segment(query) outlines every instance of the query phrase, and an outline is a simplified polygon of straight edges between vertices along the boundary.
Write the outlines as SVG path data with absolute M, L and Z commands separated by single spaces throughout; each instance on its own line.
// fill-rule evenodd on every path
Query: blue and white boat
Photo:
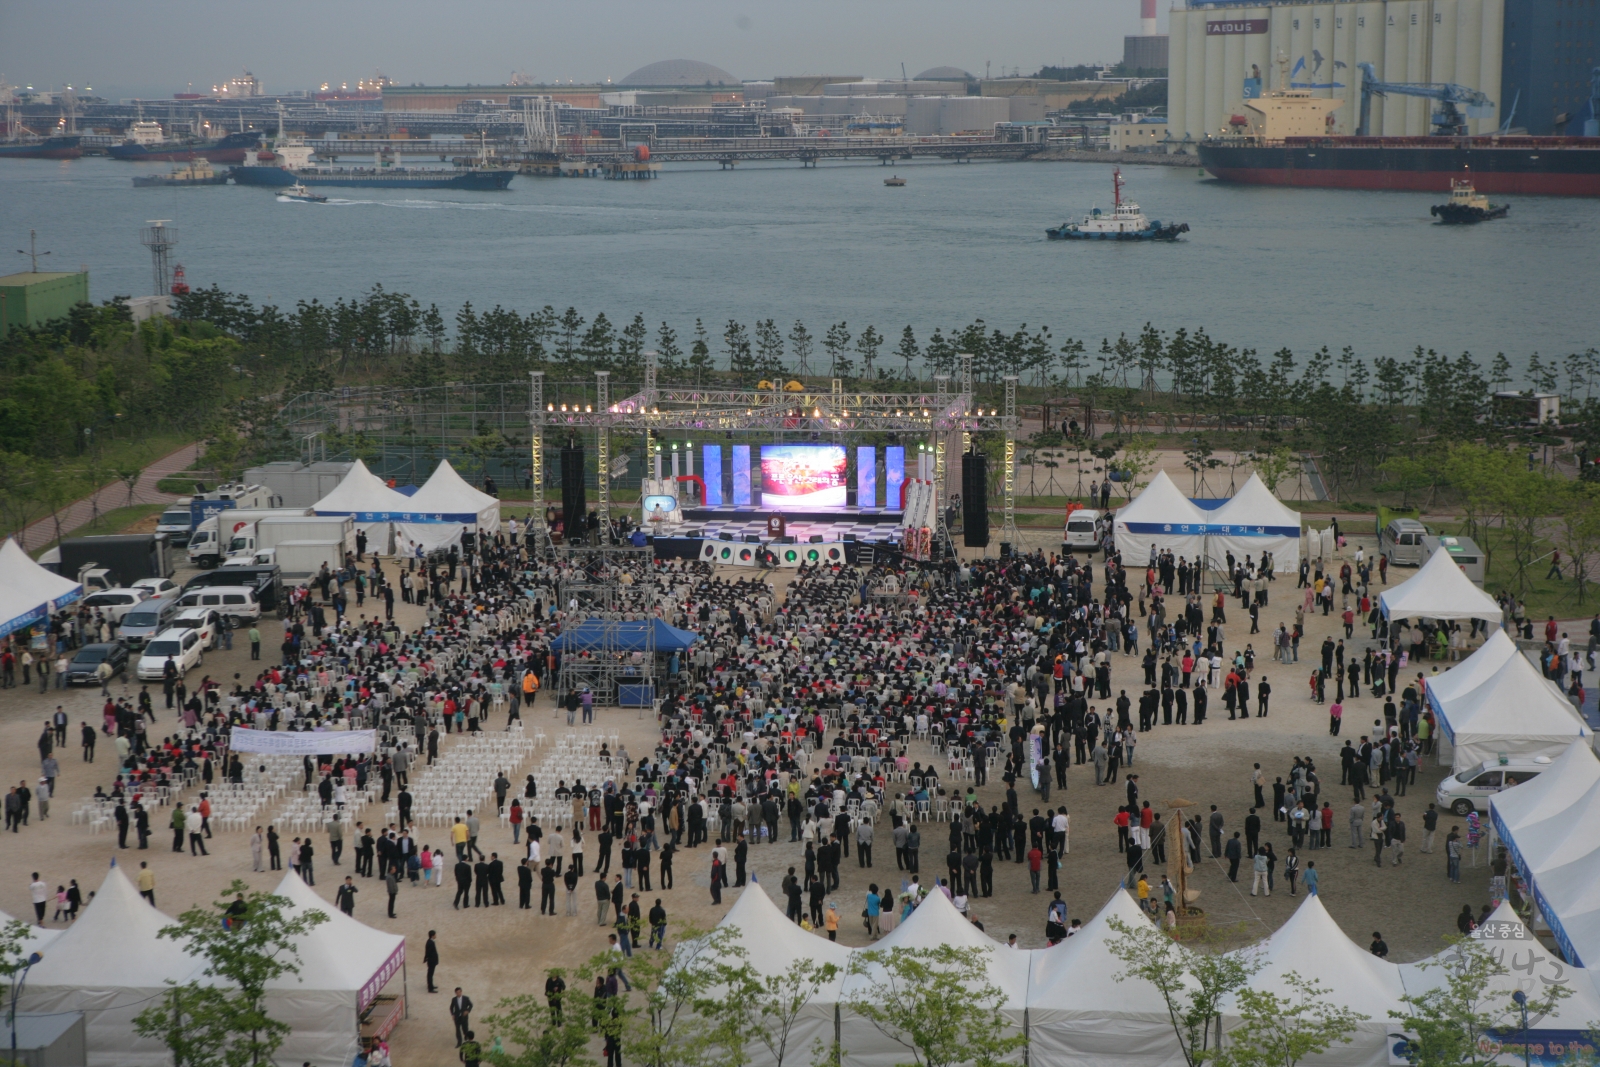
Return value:
M 1108 215 L 1096 207 L 1079 223 L 1067 223 L 1045 230 L 1050 240 L 1172 241 L 1190 230 L 1186 223 L 1163 225 L 1160 220 L 1149 220 L 1134 201 L 1121 199 L 1123 183 L 1119 168 L 1113 171 L 1114 193 L 1114 210 Z

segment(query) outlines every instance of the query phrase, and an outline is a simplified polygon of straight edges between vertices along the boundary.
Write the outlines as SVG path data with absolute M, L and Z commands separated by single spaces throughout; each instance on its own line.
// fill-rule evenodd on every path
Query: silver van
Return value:
M 1427 559 L 1423 539 L 1428 535 L 1425 527 L 1419 520 L 1407 518 L 1396 518 L 1386 525 L 1380 533 L 1380 552 L 1388 558 L 1391 565 L 1419 566 Z
M 180 609 L 177 596 L 146 599 L 128 612 L 123 618 L 119 632 L 119 639 L 130 649 L 139 650 L 155 635 L 168 628 Z

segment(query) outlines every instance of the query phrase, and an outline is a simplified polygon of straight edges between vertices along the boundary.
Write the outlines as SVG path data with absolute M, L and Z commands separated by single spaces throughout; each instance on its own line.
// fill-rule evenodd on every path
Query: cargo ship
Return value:
M 188 140 L 173 140 L 162 137 L 159 123 L 145 122 L 131 125 L 129 139 L 108 148 L 108 154 L 115 159 L 139 162 L 185 162 L 202 159 L 212 163 L 240 164 L 244 162 L 264 136 L 260 131 L 250 130 L 228 134 L 216 141 Z
M 371 168 L 321 166 L 310 163 L 312 149 L 304 144 L 291 142 L 277 147 L 275 152 L 259 152 L 257 165 L 230 167 L 230 175 L 236 184 L 283 189 L 298 184 L 309 186 L 358 187 L 490 191 L 506 189 L 517 172 L 514 168 L 489 166 L 417 168 L 391 166 L 380 152 Z
M 134 176 L 131 181 L 135 187 L 161 187 L 215 185 L 227 184 L 227 174 L 215 172 L 207 160 L 203 159 L 193 160 L 174 168 L 170 174 L 142 175 Z
M 1360 189 L 1446 192 L 1464 168 L 1470 169 L 1476 189 L 1482 193 L 1566 196 L 1600 196 L 1600 138 L 1491 135 L 1464 137 L 1287 137 L 1274 142 L 1242 137 L 1202 142 L 1197 148 L 1202 167 L 1220 180 L 1254 184 Z
M 62 135 L 39 138 L 31 138 L 0 142 L 0 158 L 61 159 L 76 159 L 83 155 L 80 136 L 74 135 Z

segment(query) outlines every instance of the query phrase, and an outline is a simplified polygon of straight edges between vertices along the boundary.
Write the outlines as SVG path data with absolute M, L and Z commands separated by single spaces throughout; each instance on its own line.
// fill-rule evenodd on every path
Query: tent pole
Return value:
M 409 1020 L 409 1004 L 408 975 L 406 962 L 403 958 L 402 963 L 402 988 L 403 1010 L 403 1017 Z

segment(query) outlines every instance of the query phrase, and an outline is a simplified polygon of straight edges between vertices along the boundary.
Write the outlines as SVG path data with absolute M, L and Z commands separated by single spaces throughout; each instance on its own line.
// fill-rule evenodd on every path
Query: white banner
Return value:
M 376 730 L 340 731 L 280 732 L 257 730 L 235 726 L 231 732 L 230 747 L 232 752 L 301 755 L 361 753 L 374 753 Z

